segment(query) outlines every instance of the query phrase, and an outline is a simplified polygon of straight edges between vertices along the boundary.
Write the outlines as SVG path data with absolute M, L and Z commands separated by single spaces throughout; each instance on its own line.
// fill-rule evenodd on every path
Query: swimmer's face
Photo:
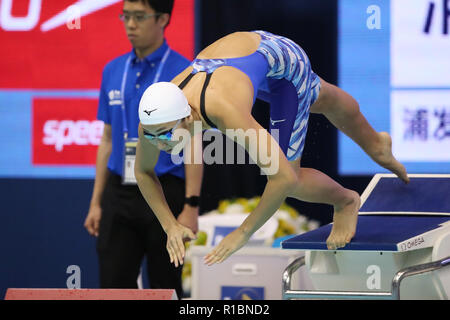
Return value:
M 174 121 L 156 125 L 142 125 L 144 136 L 147 140 L 154 145 L 160 150 L 167 152 L 171 152 L 174 147 L 180 143 L 182 143 L 183 149 L 187 142 L 183 141 L 186 139 L 179 140 L 174 138 L 174 134 L 177 129 L 183 129 L 183 119 Z

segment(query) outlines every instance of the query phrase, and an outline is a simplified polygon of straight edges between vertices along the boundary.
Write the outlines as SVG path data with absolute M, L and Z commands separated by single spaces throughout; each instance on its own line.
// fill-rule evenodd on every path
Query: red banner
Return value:
M 0 88 L 34 88 L 57 89 L 99 89 L 101 81 L 101 71 L 108 61 L 131 50 L 131 46 L 127 38 L 123 24 L 118 17 L 123 5 L 123 0 L 1 0 L 0 5 L 0 68 L 1 72 Z M 194 0 L 176 0 L 171 22 L 165 33 L 169 44 L 172 48 L 192 60 L 194 48 Z

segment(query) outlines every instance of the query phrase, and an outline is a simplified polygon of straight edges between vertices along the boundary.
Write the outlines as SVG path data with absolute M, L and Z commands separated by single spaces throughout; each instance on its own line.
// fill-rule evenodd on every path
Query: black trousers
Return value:
M 176 268 L 170 263 L 170 259 L 166 249 L 166 243 L 167 237 L 156 217 L 142 196 L 137 186 L 125 186 L 121 184 L 121 177 L 110 172 L 102 198 L 102 214 L 97 242 L 97 251 L 99 260 L 100 282 L 100 288 L 137 288 L 137 279 L 144 256 L 147 256 L 147 271 L 151 289 L 175 289 L 179 298 L 182 298 L 181 267 Z M 159 177 L 168 205 L 176 217 L 180 214 L 184 206 L 185 188 L 184 180 L 175 176 L 167 174 Z

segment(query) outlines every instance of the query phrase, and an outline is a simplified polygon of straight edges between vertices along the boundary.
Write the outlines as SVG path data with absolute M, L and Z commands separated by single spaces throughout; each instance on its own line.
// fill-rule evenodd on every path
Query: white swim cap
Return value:
M 139 118 L 141 123 L 145 125 L 151 125 L 169 122 L 181 119 L 191 114 L 191 109 L 183 92 L 179 87 L 172 83 L 168 82 L 158 82 L 150 86 L 144 91 L 139 104 Z

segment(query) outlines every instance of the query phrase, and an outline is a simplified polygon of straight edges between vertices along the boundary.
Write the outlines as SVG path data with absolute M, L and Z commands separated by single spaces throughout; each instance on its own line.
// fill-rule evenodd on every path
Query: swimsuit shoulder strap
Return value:
M 208 73 L 206 76 L 205 82 L 203 86 L 200 99 L 200 105 L 201 113 L 206 122 L 213 128 L 217 128 L 215 124 L 207 117 L 205 107 L 205 97 L 207 86 L 208 86 L 213 73 Z
M 200 107 L 201 113 L 203 117 L 208 124 L 209 125 L 214 128 L 216 128 L 215 124 L 207 117 L 205 109 L 205 98 L 206 90 L 209 84 L 212 74 L 213 73 L 208 73 L 206 76 L 205 82 L 202 89 L 200 100 Z M 191 73 L 180 83 L 179 88 L 182 89 L 184 88 L 196 73 Z
M 192 78 L 194 75 L 195 74 L 191 73 L 180 83 L 179 88 L 182 89 L 183 89 Z

